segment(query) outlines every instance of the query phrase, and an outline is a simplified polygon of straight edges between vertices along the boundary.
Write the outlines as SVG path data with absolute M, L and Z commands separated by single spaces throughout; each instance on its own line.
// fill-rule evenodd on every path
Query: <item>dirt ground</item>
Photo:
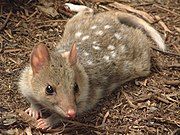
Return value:
M 56 44 L 61 38 L 65 25 L 68 19 L 72 17 L 74 13 L 67 11 L 63 6 L 64 1 L 56 0 L 50 1 L 38 0 L 24 0 L 23 2 L 20 0 L 1 0 L 0 3 L 0 134 L 26 134 L 30 135 L 33 134 L 37 135 L 48 134 L 84 134 L 117 135 L 121 134 L 136 135 L 176 135 L 180 134 L 180 0 L 167 0 L 163 1 L 159 0 L 156 1 L 152 0 L 121 0 L 117 1 L 109 0 L 78 0 L 69 0 L 72 2 L 86 5 L 94 9 L 98 12 L 114 9 L 135 14 L 149 22 L 161 33 L 164 38 L 168 48 L 167 52 L 162 52 L 154 46 L 151 52 L 152 56 L 152 63 L 151 74 L 147 77 L 134 80 L 125 84 L 116 92 L 100 101 L 95 109 L 72 121 L 63 121 L 61 126 L 59 128 L 48 131 L 41 131 L 34 128 L 31 120 L 21 111 L 26 109 L 29 105 L 27 101 L 18 90 L 17 84 L 21 70 L 29 63 L 29 55 L 34 45 L 39 42 L 43 42 L 51 49 L 55 48 Z M 54 10 L 50 13 L 50 6 Z

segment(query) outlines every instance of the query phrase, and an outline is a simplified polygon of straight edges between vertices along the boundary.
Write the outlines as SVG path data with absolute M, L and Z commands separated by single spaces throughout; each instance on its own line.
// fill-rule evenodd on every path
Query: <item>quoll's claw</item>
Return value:
M 38 129 L 44 129 L 42 130 L 47 129 L 48 130 L 52 128 L 48 120 L 46 119 L 41 119 L 43 118 L 37 120 L 38 123 L 37 126 Z
M 41 118 L 39 117 L 43 117 L 42 116 L 41 112 L 36 110 L 37 109 L 32 108 L 28 108 L 25 112 L 31 116 L 32 117 L 36 119 Z

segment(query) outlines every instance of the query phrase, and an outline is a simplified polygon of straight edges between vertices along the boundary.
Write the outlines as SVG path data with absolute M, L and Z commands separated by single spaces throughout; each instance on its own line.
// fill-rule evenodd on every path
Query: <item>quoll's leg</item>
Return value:
M 59 115 L 55 113 L 54 112 L 51 116 L 45 119 L 41 118 L 37 120 L 38 124 L 37 123 L 37 128 L 41 129 L 45 130 L 44 129 L 48 130 L 59 125 L 62 119 L 63 118 Z
M 93 12 L 93 9 L 90 8 L 83 5 L 76 5 L 71 3 L 67 3 L 66 2 L 65 7 L 72 11 L 77 12 L 86 11 Z

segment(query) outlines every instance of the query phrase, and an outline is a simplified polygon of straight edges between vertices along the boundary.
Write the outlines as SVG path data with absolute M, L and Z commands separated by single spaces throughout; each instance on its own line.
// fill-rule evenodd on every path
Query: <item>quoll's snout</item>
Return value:
M 67 112 L 67 117 L 70 118 L 75 118 L 76 114 L 76 111 L 73 109 L 69 109 Z

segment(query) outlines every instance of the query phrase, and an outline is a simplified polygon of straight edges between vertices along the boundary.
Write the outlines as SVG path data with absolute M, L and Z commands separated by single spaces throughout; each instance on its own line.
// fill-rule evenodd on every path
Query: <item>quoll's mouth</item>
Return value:
M 56 112 L 62 116 L 65 117 L 67 117 L 67 115 L 63 109 L 58 106 L 54 106 Z
M 53 106 L 55 107 L 55 111 L 62 116 L 68 118 L 75 118 L 76 116 L 76 111 L 75 110 L 70 108 L 69 110 L 68 108 L 66 113 L 63 109 L 58 106 Z

